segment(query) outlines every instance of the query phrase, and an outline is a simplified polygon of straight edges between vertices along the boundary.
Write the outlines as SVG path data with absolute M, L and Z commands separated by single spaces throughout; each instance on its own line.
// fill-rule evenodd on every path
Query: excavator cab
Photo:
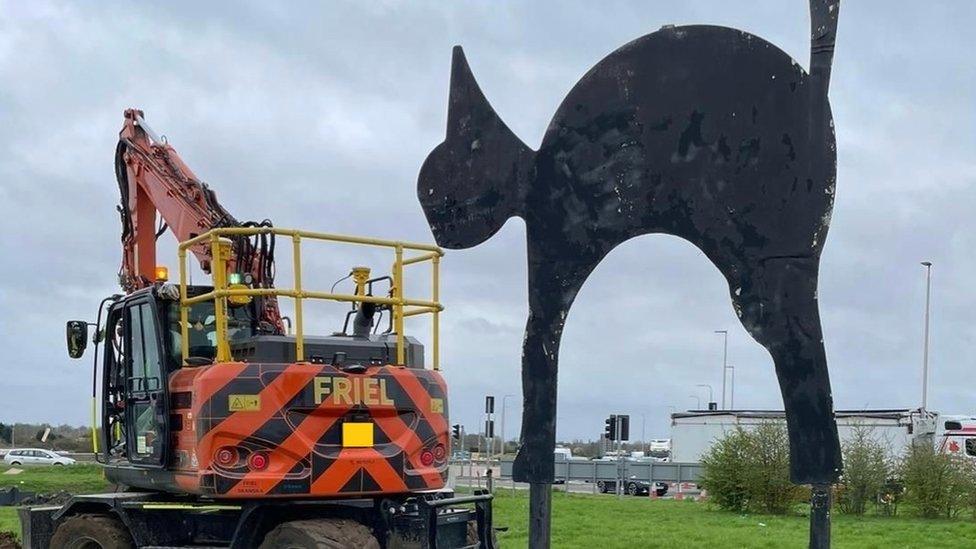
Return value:
M 99 412 L 102 431 L 96 434 L 102 452 L 96 452 L 99 461 L 153 467 L 165 467 L 169 447 L 168 404 L 168 380 L 172 373 L 185 365 L 211 364 L 216 357 L 217 335 L 213 302 L 201 302 L 188 307 L 188 328 L 183 330 L 178 289 L 175 285 L 161 283 L 125 296 L 109 298 L 104 321 L 93 337 L 96 348 L 95 395 L 101 395 L 101 402 L 93 402 L 93 416 Z M 233 340 L 246 340 L 254 335 L 257 316 L 252 302 L 228 308 L 228 335 Z M 71 358 L 80 358 L 87 348 L 89 322 L 74 320 L 66 324 L 67 351 Z M 195 296 L 214 290 L 207 286 L 187 286 L 188 296 Z M 104 345 L 101 357 L 101 384 L 97 382 L 97 345 Z M 184 331 L 187 344 L 184 352 Z
M 102 432 L 103 453 L 100 460 L 108 462 L 124 461 L 144 467 L 163 467 L 168 450 L 167 364 L 164 343 L 163 320 L 160 315 L 159 306 L 151 288 L 133 294 L 109 306 L 105 327 L 105 339 L 102 360 L 102 423 L 105 427 Z

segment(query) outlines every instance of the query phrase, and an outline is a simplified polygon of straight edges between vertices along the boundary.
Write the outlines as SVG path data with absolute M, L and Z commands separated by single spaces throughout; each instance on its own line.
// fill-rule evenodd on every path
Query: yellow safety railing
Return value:
M 389 305 L 393 315 L 393 327 L 396 337 L 396 359 L 398 366 L 405 363 L 404 329 L 403 324 L 406 317 L 424 314 L 432 314 L 432 367 L 439 370 L 439 314 L 444 308 L 439 302 L 439 265 L 443 252 L 438 246 L 269 227 L 235 227 L 213 229 L 181 243 L 179 247 L 182 342 L 188 341 L 188 313 L 190 305 L 213 300 L 217 346 L 216 361 L 223 362 L 232 360 L 227 332 L 228 300 L 233 297 L 264 296 L 291 297 L 294 301 L 294 332 L 296 340 L 296 358 L 299 363 L 305 360 L 304 349 L 303 300 L 310 299 Z M 392 249 L 394 253 L 392 268 L 392 295 L 388 297 L 346 294 L 305 290 L 302 283 L 301 244 L 305 239 L 310 240 L 361 245 Z M 227 265 L 231 257 L 231 241 L 226 237 L 247 236 L 272 234 L 292 239 L 294 268 L 292 288 L 251 288 L 236 284 L 232 287 L 228 284 Z M 192 297 L 187 296 L 187 251 L 193 247 L 208 243 L 211 251 L 213 291 Z M 404 296 L 404 267 L 428 262 L 432 265 L 432 287 L 430 300 L 411 299 Z M 188 357 L 188 345 L 183 345 L 182 352 L 184 363 Z M 405 258 L 405 253 L 421 253 Z

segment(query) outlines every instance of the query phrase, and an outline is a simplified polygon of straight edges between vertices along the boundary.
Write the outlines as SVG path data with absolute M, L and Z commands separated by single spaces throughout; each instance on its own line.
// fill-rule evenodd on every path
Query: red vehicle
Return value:
M 94 327 L 93 415 L 97 416 L 96 453 L 108 479 L 126 490 L 115 494 L 78 496 L 60 509 L 23 511 L 24 539 L 33 547 L 123 547 L 203 544 L 236 547 L 492 547 L 490 494 L 459 497 L 445 491 L 450 451 L 447 388 L 438 366 L 438 272 L 441 250 L 435 246 L 276 228 L 269 222 L 239 222 L 218 203 L 215 195 L 145 123 L 141 110 L 127 110 L 116 154 L 116 170 L 121 196 L 123 258 L 118 280 L 126 293 L 103 299 Z M 352 243 L 391 251 L 391 274 L 372 278 L 367 267 L 354 267 L 349 274 L 350 292 L 321 291 L 302 284 L 303 241 Z M 351 304 L 340 332 L 319 337 L 304 334 L 303 301 L 332 300 Z M 425 367 L 424 346 L 404 333 L 404 319 L 424 313 L 433 317 L 432 368 Z M 179 281 L 173 284 L 156 259 L 156 240 L 168 229 L 179 242 Z M 424 262 L 431 266 L 430 296 L 415 299 L 404 295 L 404 269 Z M 89 323 L 73 320 L 66 325 L 69 356 L 81 357 L 89 340 Z M 287 289 L 275 286 L 275 249 L 291 251 L 293 283 Z M 189 285 L 189 255 L 211 279 L 207 285 Z M 294 299 L 293 320 L 281 316 L 280 297 Z

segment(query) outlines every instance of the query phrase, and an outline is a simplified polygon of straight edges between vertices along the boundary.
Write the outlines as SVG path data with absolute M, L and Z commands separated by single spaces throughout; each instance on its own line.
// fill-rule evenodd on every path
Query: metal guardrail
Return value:
M 565 481 L 584 481 L 588 482 L 609 481 L 616 481 L 621 478 L 628 479 L 632 477 L 650 482 L 682 483 L 687 482 L 697 482 L 701 474 L 702 465 L 698 463 L 615 461 L 556 461 L 555 466 L 555 479 Z M 512 478 L 512 460 L 501 460 L 500 465 L 500 478 Z
M 299 362 L 304 361 L 303 299 L 313 299 L 386 305 L 392 309 L 396 339 L 397 364 L 404 364 L 404 335 L 403 322 L 406 317 L 424 314 L 432 314 L 432 365 L 434 370 L 439 370 L 439 314 L 444 308 L 439 302 L 439 265 L 443 252 L 438 246 L 271 227 L 234 227 L 212 229 L 179 244 L 181 321 L 183 341 L 188 341 L 188 309 L 191 304 L 207 301 L 214 301 L 218 361 L 230 361 L 231 356 L 227 330 L 228 299 L 232 297 L 272 296 L 293 298 L 295 307 L 296 357 Z M 392 267 L 392 291 L 389 297 L 343 294 L 306 290 L 302 284 L 301 245 L 303 240 L 311 240 L 386 248 L 394 251 Z M 293 288 L 251 288 L 238 284 L 231 284 L 228 279 L 227 265 L 231 258 L 229 237 L 263 235 L 268 234 L 292 238 L 293 246 Z M 212 259 L 213 290 L 204 294 L 192 297 L 187 296 L 187 251 L 196 246 L 209 246 Z M 404 267 L 429 261 L 432 266 L 431 298 L 427 300 L 411 299 L 404 296 Z M 188 359 L 188 346 L 183 345 L 183 360 Z M 404 257 L 406 252 L 420 253 L 411 257 Z

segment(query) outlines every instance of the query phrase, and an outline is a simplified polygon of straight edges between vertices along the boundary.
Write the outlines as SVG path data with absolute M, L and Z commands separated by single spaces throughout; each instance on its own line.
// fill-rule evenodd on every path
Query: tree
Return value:
M 843 454 L 844 472 L 837 490 L 837 501 L 841 511 L 848 514 L 863 515 L 868 503 L 879 496 L 890 474 L 890 467 L 886 457 L 886 447 L 874 438 L 872 429 L 861 425 L 855 425 L 849 438 L 845 440 L 842 449 Z

